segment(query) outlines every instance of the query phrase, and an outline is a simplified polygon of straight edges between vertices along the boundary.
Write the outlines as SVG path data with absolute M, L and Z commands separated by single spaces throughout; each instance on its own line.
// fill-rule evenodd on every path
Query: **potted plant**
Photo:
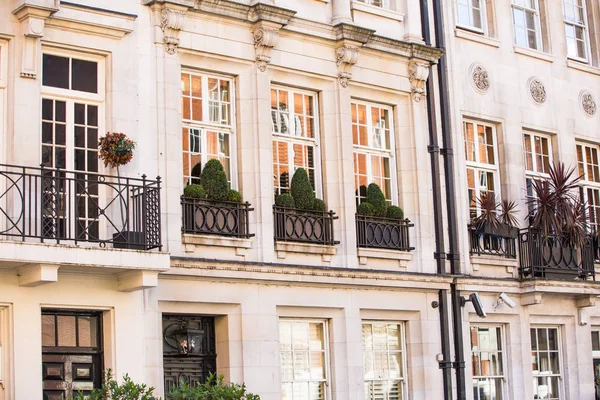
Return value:
M 117 172 L 118 201 L 121 220 L 121 231 L 113 234 L 113 247 L 118 248 L 143 249 L 145 240 L 143 232 L 127 230 L 129 216 L 127 210 L 125 210 L 128 199 L 124 198 L 120 174 L 120 167 L 129 163 L 132 159 L 136 143 L 128 138 L 124 133 L 109 132 L 104 136 L 99 138 L 98 147 L 98 156 L 104 163 L 105 167 L 115 168 Z
M 477 200 L 480 210 L 479 215 L 472 220 L 472 224 L 475 228 L 477 233 L 487 235 L 505 238 L 517 238 L 519 230 L 516 226 L 518 223 L 516 216 L 517 210 L 517 206 L 515 202 L 504 199 L 499 203 L 493 194 L 483 192 Z

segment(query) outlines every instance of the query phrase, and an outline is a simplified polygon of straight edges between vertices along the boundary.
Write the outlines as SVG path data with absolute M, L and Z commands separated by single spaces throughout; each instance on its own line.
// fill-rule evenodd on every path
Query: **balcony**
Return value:
M 510 259 L 517 259 L 517 247 L 515 238 L 501 236 L 496 234 L 478 232 L 476 228 L 470 225 L 469 228 L 470 254 L 478 256 L 495 256 Z
M 71 266 L 103 267 L 120 271 L 158 271 L 168 269 L 168 255 L 162 253 L 161 226 L 160 179 L 130 178 L 45 168 L 37 168 L 0 164 L 0 240 L 0 267 L 8 267 L 16 265 L 48 265 L 55 269 Z
M 310 211 L 284 207 L 274 205 L 273 207 L 275 226 L 274 238 L 276 242 L 293 242 L 323 245 L 335 245 L 340 243 L 334 240 L 333 225 L 333 221 L 338 218 L 333 211 L 325 212 Z
M 524 229 L 519 232 L 519 245 L 520 273 L 523 278 L 541 278 L 567 280 L 579 279 L 583 280 L 595 278 L 594 261 L 596 252 L 593 238 L 589 237 L 585 245 L 580 248 L 573 246 L 564 235 L 544 235 L 537 231 L 530 229 Z
M 379 217 L 356 215 L 356 222 L 357 244 L 358 248 L 367 248 L 382 249 L 402 251 L 410 251 L 415 249 L 410 246 L 409 232 L 409 228 L 415 226 L 407 219 L 401 220 Z
M 249 203 L 225 202 L 214 203 L 207 200 L 187 197 L 181 197 L 182 213 L 182 232 L 188 234 L 200 234 L 215 235 L 239 238 L 249 238 L 255 236 L 249 233 L 249 222 L 248 218 L 249 212 L 254 210 Z

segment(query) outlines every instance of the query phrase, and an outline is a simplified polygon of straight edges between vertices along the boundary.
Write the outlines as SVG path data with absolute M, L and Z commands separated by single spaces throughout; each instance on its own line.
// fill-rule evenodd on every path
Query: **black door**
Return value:
M 101 312 L 84 312 L 44 310 L 42 314 L 42 360 L 43 400 L 63 400 L 71 398 L 80 391 L 86 394 L 95 388 L 100 387 L 102 380 L 102 361 Z

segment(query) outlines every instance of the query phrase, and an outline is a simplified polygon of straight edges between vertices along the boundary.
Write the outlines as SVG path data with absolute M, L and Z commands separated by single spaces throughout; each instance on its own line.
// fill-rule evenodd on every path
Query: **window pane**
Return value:
M 43 71 L 42 84 L 45 86 L 67 89 L 69 89 L 69 58 L 46 54 L 43 54 Z
M 57 342 L 58 346 L 72 347 L 76 346 L 76 335 L 75 331 L 76 317 L 74 316 L 61 316 L 57 316 L 58 330 L 58 340 Z
M 72 61 L 72 89 L 92 93 L 98 93 L 98 63 L 84 60 L 79 60 L 74 58 Z
M 55 320 L 54 315 L 42 315 L 42 346 L 56 346 L 55 324 Z

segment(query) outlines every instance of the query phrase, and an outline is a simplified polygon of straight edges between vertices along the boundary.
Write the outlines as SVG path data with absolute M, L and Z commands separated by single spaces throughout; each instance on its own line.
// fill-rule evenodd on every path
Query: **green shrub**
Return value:
M 378 217 L 385 217 L 387 210 L 387 205 L 385 197 L 379 186 L 374 183 L 370 183 L 367 189 L 367 193 L 366 202 L 372 204 L 374 208 L 374 215 Z
M 403 209 L 399 207 L 393 205 L 388 207 L 387 214 L 387 218 L 400 220 L 404 219 L 404 214 Z
M 303 210 L 311 210 L 315 199 L 315 195 L 306 170 L 302 168 L 298 168 L 294 174 L 291 183 L 291 194 L 295 201 L 296 207 Z
M 135 384 L 127 374 L 123 378 L 123 383 L 119 384 L 113 377 L 110 369 L 107 369 L 104 381 L 101 388 L 92 390 L 93 391 L 85 396 L 81 391 L 72 399 L 77 400 L 105 400 L 109 399 L 114 400 L 159 400 L 153 394 L 154 388 L 149 388 L 144 384 Z
M 316 198 L 313 203 L 313 211 L 320 212 L 327 212 L 327 206 L 325 202 L 321 199 Z
M 219 160 L 215 159 L 210 159 L 205 165 L 201 175 L 201 185 L 205 188 L 207 199 L 214 201 L 227 201 L 229 194 L 229 184 L 223 167 Z
M 295 208 L 295 202 L 293 197 L 289 194 L 282 194 L 275 197 L 275 203 L 277 206 L 289 208 Z
M 196 184 L 190 184 L 192 185 L 187 185 L 184 189 L 184 196 L 186 197 L 193 198 L 202 199 L 206 198 L 206 192 L 202 185 Z
M 367 202 L 362 202 L 357 208 L 357 214 L 363 216 L 373 216 L 375 212 L 375 209 L 373 205 Z
M 199 162 L 192 168 L 191 173 L 191 184 L 197 184 L 199 185 L 201 181 L 201 175 L 202 167 L 200 162 Z
M 170 393 L 166 394 L 166 400 L 260 400 L 259 396 L 254 394 L 248 393 L 244 384 L 240 385 L 234 383 L 224 384 L 222 375 L 217 376 L 210 374 L 205 383 L 192 386 L 183 383 L 180 388 L 174 388 Z
M 237 191 L 232 189 L 229 192 L 229 196 L 228 200 L 231 202 L 241 203 L 242 201 L 242 197 L 240 193 L 240 192 Z

